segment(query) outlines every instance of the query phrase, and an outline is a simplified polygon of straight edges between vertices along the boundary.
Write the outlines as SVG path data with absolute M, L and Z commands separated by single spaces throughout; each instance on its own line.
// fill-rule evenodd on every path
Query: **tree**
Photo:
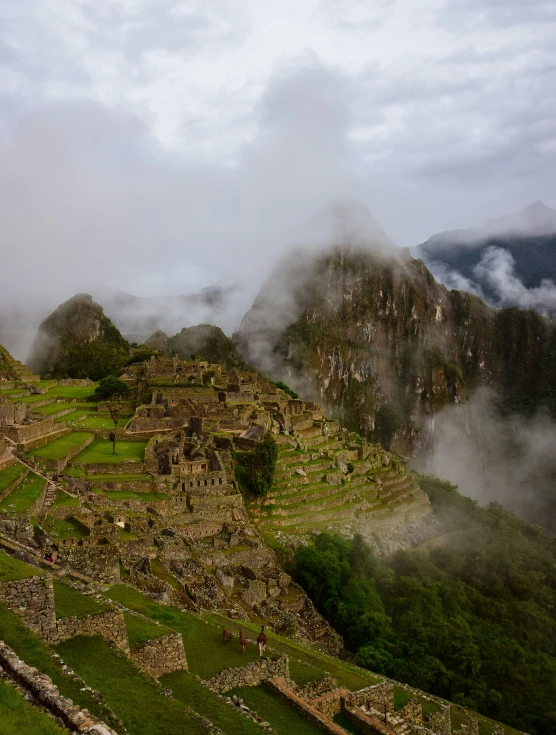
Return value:
M 131 390 L 128 384 L 111 375 L 102 380 L 94 392 L 92 399 L 105 403 L 109 412 L 114 425 L 114 431 L 111 436 L 113 445 L 113 454 L 116 454 L 116 437 L 118 421 L 122 412 L 122 401 L 126 400 L 131 394 Z

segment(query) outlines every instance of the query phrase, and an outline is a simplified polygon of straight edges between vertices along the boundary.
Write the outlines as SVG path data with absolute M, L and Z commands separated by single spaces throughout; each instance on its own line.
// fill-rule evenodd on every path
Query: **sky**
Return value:
M 257 0 L 0 0 L 0 300 L 55 305 L 76 292 L 100 284 L 146 297 L 187 293 L 217 282 L 247 281 L 257 289 L 306 220 L 338 202 L 367 206 L 395 244 L 413 246 L 442 230 L 476 226 L 540 200 L 556 208 L 556 3 L 552 0 L 286 0 L 274 3 Z

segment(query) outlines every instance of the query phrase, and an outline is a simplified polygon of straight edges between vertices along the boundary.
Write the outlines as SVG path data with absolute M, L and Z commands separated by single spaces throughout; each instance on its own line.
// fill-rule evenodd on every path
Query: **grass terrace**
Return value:
M 38 498 L 45 484 L 45 480 L 41 477 L 35 474 L 30 472 L 9 494 L 0 504 L 0 510 L 5 510 L 11 513 L 21 514 L 29 510 Z
M 150 640 L 175 632 L 165 626 L 139 616 L 128 613 L 124 613 L 124 617 L 129 639 L 130 648 L 141 648 Z
M 280 699 L 264 686 L 248 687 L 234 690 L 229 694 L 235 694 L 243 699 L 246 705 L 255 711 L 267 721 L 271 723 L 274 731 L 279 735 L 316 735 L 322 732 L 316 725 L 308 721 L 288 704 Z
M 146 675 L 140 672 L 125 656 L 121 656 L 100 637 L 75 637 L 56 647 L 63 659 L 92 687 L 101 692 L 108 704 L 122 720 L 129 735 L 201 735 L 205 731 L 192 714 L 184 712 L 183 706 L 166 697 L 161 697 L 159 687 L 155 686 Z
M 54 397 L 73 399 L 85 399 L 92 396 L 97 386 L 95 385 L 89 386 L 55 386 L 51 387 L 46 395 Z
M 43 406 L 39 406 L 33 410 L 44 415 L 49 416 L 65 410 L 72 409 L 76 409 L 76 404 L 68 403 L 64 403 L 54 402 Z M 72 414 L 66 414 L 64 417 L 59 419 L 61 421 L 66 420 L 66 416 L 70 416 Z M 85 410 L 80 410 L 80 415 L 84 414 Z M 91 410 L 90 406 L 87 410 Z M 77 407 L 82 409 L 82 406 Z
M 34 735 L 63 735 L 68 731 L 58 726 L 55 720 L 42 711 L 30 705 L 23 696 L 5 681 L 0 678 L 0 697 L 1 729 L 2 735 L 20 735 L 25 732 Z
M 122 490 L 118 490 L 110 491 L 106 490 L 101 492 L 109 498 L 116 501 L 130 499 L 137 499 L 146 502 L 156 502 L 167 499 L 171 497 L 164 493 L 148 492 L 141 492 Z
M 82 708 L 87 708 L 91 712 L 101 718 L 105 719 L 107 714 L 104 709 L 89 693 L 81 691 L 82 684 L 62 674 L 61 668 L 51 657 L 56 651 L 41 641 L 37 635 L 24 626 L 23 622 L 5 606 L 0 603 L 0 627 L 2 640 L 15 651 L 15 652 L 27 665 L 36 667 L 40 672 L 50 676 L 62 695 L 70 699 Z M 34 734 L 34 730 L 23 730 L 22 733 Z
M 86 478 L 92 482 L 147 482 L 153 480 L 153 476 L 146 473 L 137 473 L 113 474 L 109 473 L 97 474 L 88 474 L 85 467 L 73 467 L 69 466 L 64 472 L 68 476 Z
M 54 500 L 50 507 L 56 508 L 57 507 L 72 507 L 80 505 L 79 499 L 71 496 L 57 488 Z
M 4 491 L 10 484 L 18 478 L 25 472 L 26 468 L 18 463 L 17 463 L 1 471 L 0 472 L 0 492 Z
M 80 432 L 72 432 L 56 439 L 42 447 L 31 451 L 25 456 L 30 457 L 35 457 L 54 460 L 61 460 L 66 458 L 70 451 L 83 442 L 87 437 L 93 435 Z
M 46 525 L 45 523 L 46 528 L 51 534 L 57 538 L 64 539 L 74 538 L 78 540 L 81 540 L 87 537 L 89 533 L 88 529 L 74 518 L 59 519 L 55 519 L 51 516 L 47 516 Z
M 75 464 L 118 464 L 123 462 L 138 463 L 142 463 L 144 459 L 144 453 L 147 442 L 116 441 L 116 454 L 112 454 L 112 443 L 108 440 L 96 439 L 71 461 Z
M 41 570 L 18 560 L 12 557 L 4 551 L 0 549 L 0 583 L 5 582 L 19 580 L 43 574 Z
M 106 611 L 108 607 L 90 596 L 83 594 L 79 591 L 57 580 L 53 581 L 55 609 L 57 619 L 74 616 L 80 618 Z
M 75 412 L 76 416 L 79 413 L 81 414 L 73 419 L 71 414 L 69 414 L 63 418 L 67 421 L 75 421 L 78 426 L 85 428 L 96 429 L 114 429 L 114 423 L 109 415 L 101 415 L 97 414 L 89 415 L 82 419 L 83 412 Z M 131 417 L 127 416 L 119 419 L 117 424 L 117 428 L 124 429 Z

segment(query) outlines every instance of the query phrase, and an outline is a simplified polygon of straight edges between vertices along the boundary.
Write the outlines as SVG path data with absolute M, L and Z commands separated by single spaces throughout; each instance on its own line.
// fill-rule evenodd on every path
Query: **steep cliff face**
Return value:
M 119 368 L 129 355 L 129 346 L 118 330 L 105 315 L 100 305 L 94 302 L 89 294 L 78 294 L 62 304 L 41 323 L 28 363 L 39 374 L 55 377 L 91 378 L 99 379 Z
M 348 426 L 406 454 L 426 440 L 428 418 L 445 406 L 463 401 L 481 385 L 499 389 L 505 409 L 532 412 L 545 402 L 553 413 L 556 409 L 554 382 L 556 375 L 556 331 L 553 323 L 534 313 L 510 309 L 498 311 L 466 292 L 450 291 L 436 281 L 424 264 L 403 250 L 379 259 L 369 251 L 341 248 L 310 258 L 301 271 L 297 262 L 279 265 L 244 319 L 235 340 L 246 358 L 275 376 L 289 380 L 294 386 L 302 384 L 328 406 L 338 408 Z

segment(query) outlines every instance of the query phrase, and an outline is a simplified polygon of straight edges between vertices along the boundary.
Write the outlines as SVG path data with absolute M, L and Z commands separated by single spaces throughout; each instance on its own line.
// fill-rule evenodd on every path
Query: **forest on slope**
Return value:
M 378 559 L 360 536 L 350 540 L 328 533 L 319 535 L 312 546 L 301 546 L 296 553 L 293 572 L 325 617 L 345 637 L 346 647 L 355 653 L 358 664 L 451 700 L 535 735 L 556 733 L 556 543 L 538 527 L 528 525 L 496 503 L 484 508 L 459 493 L 451 484 L 429 477 L 420 480 L 447 532 L 440 545 L 396 553 L 391 559 Z

